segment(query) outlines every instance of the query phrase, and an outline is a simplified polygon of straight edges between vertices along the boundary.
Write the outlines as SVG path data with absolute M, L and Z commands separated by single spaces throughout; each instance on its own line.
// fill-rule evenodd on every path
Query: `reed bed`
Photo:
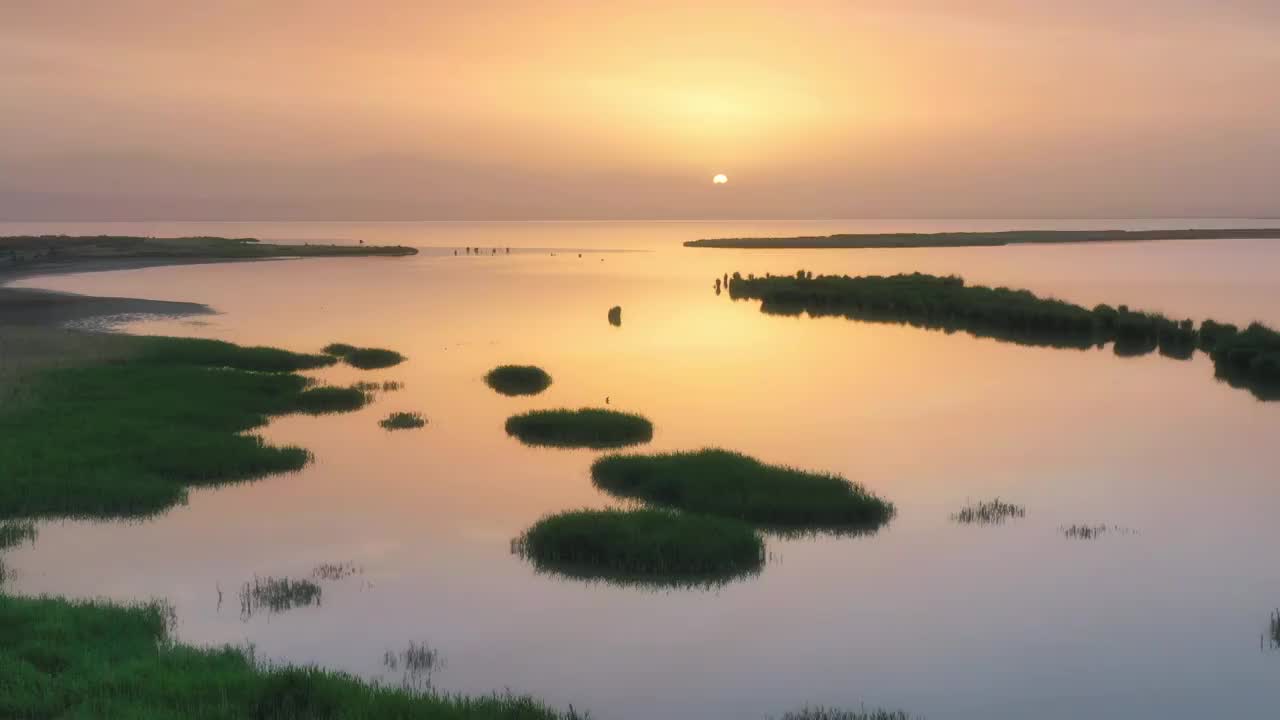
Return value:
M 563 409 L 534 411 L 514 416 L 506 420 L 505 431 L 527 445 L 554 447 L 603 449 L 623 447 L 647 442 L 652 439 L 653 427 L 649 420 L 640 415 L 597 408 L 585 408 L 576 410 Z
M 989 501 L 982 501 L 967 506 L 951 516 L 953 521 L 963 524 L 990 525 L 1002 524 L 1010 519 L 1021 518 L 1025 517 L 1025 507 L 1005 502 L 999 498 Z
M 722 581 L 727 578 L 758 572 L 764 561 L 763 539 L 748 525 L 739 521 L 658 510 L 609 510 L 570 511 L 544 517 L 513 542 L 513 550 L 527 559 L 540 571 L 584 579 L 597 579 L 626 583 L 647 583 L 670 585 Z
M 609 455 L 597 459 L 590 469 L 595 486 L 617 497 L 639 500 L 660 507 L 741 520 L 769 527 L 820 530 L 862 529 L 883 525 L 894 515 L 894 506 L 855 483 L 835 474 L 810 472 L 783 466 L 767 465 L 740 453 L 714 448 L 696 451 L 645 455 L 637 454 Z
M 427 424 L 427 420 L 419 413 L 415 412 L 393 412 L 386 418 L 378 422 L 383 429 L 391 431 L 395 430 L 414 429 L 423 427 Z
M 788 712 L 782 716 L 781 720 L 913 720 L 913 716 L 899 710 L 869 709 L 863 708 L 856 710 L 844 709 L 820 706 L 802 708 L 801 710 Z M 917 716 L 914 720 L 924 720 Z
M 503 365 L 490 370 L 485 376 L 484 380 L 489 387 L 500 394 L 511 396 L 536 395 L 547 389 L 552 383 L 552 378 L 544 369 L 535 366 L 521 365 Z

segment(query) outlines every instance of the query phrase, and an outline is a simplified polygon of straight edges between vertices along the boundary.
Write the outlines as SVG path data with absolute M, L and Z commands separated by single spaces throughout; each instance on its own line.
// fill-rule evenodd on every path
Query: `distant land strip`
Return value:
M 278 258 L 376 256 L 406 256 L 418 253 L 416 248 L 401 246 L 347 245 L 310 243 L 302 244 L 281 244 L 263 243 L 255 238 L 230 238 L 205 236 L 162 238 L 156 237 L 100 235 L 94 236 L 32 235 L 0 237 L 0 276 L 10 273 L 25 274 L 63 270 L 116 269 L 161 264 Z
M 684 242 L 685 247 L 735 248 L 742 249 L 807 249 L 840 248 L 851 249 L 997 246 L 1015 244 L 1040 244 L 1106 242 L 1156 241 L 1162 240 L 1280 238 L 1280 228 L 1249 228 L 1243 229 L 1106 230 L 1029 230 L 986 232 L 897 233 L 865 233 L 819 236 L 700 239 Z

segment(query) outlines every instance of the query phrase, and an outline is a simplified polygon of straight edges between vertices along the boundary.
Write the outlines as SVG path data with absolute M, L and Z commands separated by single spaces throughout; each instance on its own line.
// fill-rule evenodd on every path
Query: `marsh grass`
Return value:
M 1270 644 L 1272 650 L 1280 650 L 1280 609 L 1278 609 L 1270 616 L 1268 637 Z
M 416 412 L 395 412 L 379 422 L 380 427 L 387 430 L 414 429 L 424 427 L 427 423 L 426 419 L 420 414 Z
M 1019 344 L 1060 348 L 1088 349 L 1110 343 L 1117 357 L 1134 357 L 1156 352 L 1171 359 L 1189 360 L 1198 348 L 1210 354 L 1216 378 L 1235 388 L 1247 390 L 1260 400 L 1280 400 L 1280 333 L 1256 322 L 1241 331 L 1233 325 L 1205 319 L 1197 329 L 1193 321 L 1102 304 L 1091 309 L 1052 298 L 1041 298 L 1026 290 L 967 285 L 961 277 L 915 273 L 890 276 L 818 276 L 802 270 L 791 276 L 744 277 L 735 272 L 728 285 L 731 299 L 760 299 L 762 312 L 781 315 L 838 316 L 861 321 L 907 324 L 916 327 L 969 334 Z
M 316 415 L 350 412 L 360 409 L 373 399 L 371 394 L 354 387 L 343 388 L 328 386 L 307 388 L 299 394 L 296 401 L 296 406 L 299 412 Z
M 342 562 L 338 563 L 322 563 L 314 568 L 312 572 L 312 577 L 316 579 L 328 581 L 338 581 L 359 574 L 363 574 L 363 568 L 352 562 Z
M 734 520 L 648 509 L 638 510 L 609 509 L 568 511 L 544 517 L 513 542 L 513 551 L 530 561 L 538 571 L 580 579 L 625 584 L 680 586 L 721 583 L 733 578 L 758 573 L 765 560 L 763 540 L 750 525 Z
M 529 445 L 554 447 L 603 449 L 623 447 L 647 442 L 653 438 L 653 424 L 641 415 L 596 408 L 584 408 L 576 410 L 563 409 L 534 411 L 510 417 L 505 424 L 506 433 Z
M 353 384 L 352 387 L 367 393 L 397 391 L 404 388 L 404 383 L 399 381 L 384 381 L 380 382 L 374 381 L 361 381 Z
M 394 351 L 377 348 L 358 348 L 346 354 L 343 358 L 347 364 L 357 368 L 366 370 L 387 368 L 397 365 L 405 360 L 404 356 Z
M 306 579 L 296 580 L 269 576 L 264 578 L 257 577 L 243 585 L 239 594 L 242 620 L 247 620 L 263 610 L 273 613 L 281 613 L 298 607 L 319 606 L 322 598 L 322 590 L 318 584 Z
M 547 389 L 552 383 L 552 377 L 544 370 L 535 366 L 513 365 L 502 365 L 490 370 L 484 377 L 486 384 L 492 389 L 501 394 L 509 396 L 537 395 Z
M 37 536 L 37 531 L 34 523 L 21 521 L 0 522 L 0 550 L 8 549 L 19 545 L 25 542 L 34 542 Z
M 180 718 L 198 720 L 256 719 L 265 720 L 548 720 L 578 717 L 558 712 L 531 698 L 507 695 L 477 697 L 419 693 L 367 684 L 349 675 L 308 667 L 259 665 L 247 651 L 229 647 L 200 649 L 175 644 L 170 637 L 169 614 L 159 604 L 127 607 L 98 602 L 19 598 L 0 595 L 0 623 L 6 640 L 0 644 L 0 718 Z
M 781 720 L 912 720 L 912 716 L 903 711 L 893 711 L 881 709 L 866 709 L 850 710 L 821 706 L 807 707 L 800 710 L 788 712 L 782 716 Z M 922 718 L 914 718 L 914 720 L 923 720 Z
M 356 350 L 356 346 L 344 343 L 331 343 L 322 349 L 322 353 L 332 356 L 341 358 L 345 357 Z
M 1065 538 L 1076 540 L 1095 540 L 1107 534 L 1129 535 L 1136 533 L 1133 529 L 1115 525 L 1098 524 L 1094 525 L 1074 524 L 1073 525 L 1060 527 L 1059 530 Z
M 433 675 L 437 672 L 443 670 L 446 664 L 444 657 L 440 652 L 426 644 L 411 641 L 406 649 L 396 652 L 389 650 L 384 653 L 383 664 L 386 669 L 395 672 L 402 672 L 400 688 L 419 693 L 432 691 L 433 683 Z
M 998 498 L 990 501 L 982 501 L 974 504 L 970 504 L 951 516 L 953 521 L 963 524 L 990 525 L 1001 524 L 1011 519 L 1025 517 L 1025 508 L 1019 505 L 1007 503 Z
M 810 472 L 783 466 L 767 465 L 745 455 L 721 449 L 705 449 L 697 451 L 646 455 L 638 454 L 609 455 L 596 459 L 590 470 L 595 486 L 617 497 L 638 500 L 661 507 L 748 521 L 768 528 L 839 532 L 843 530 L 866 531 L 888 522 L 894 514 L 893 504 L 878 497 L 861 486 L 835 474 Z
M 303 468 L 311 456 L 304 448 L 268 446 L 260 437 L 244 433 L 265 424 L 270 416 L 301 412 L 329 412 L 362 406 L 366 395 L 351 389 L 308 388 L 308 380 L 290 371 L 328 361 L 269 348 L 244 348 L 214 341 L 146 337 L 121 339 L 129 350 L 112 360 L 81 367 L 56 367 L 25 374 L 22 401 L 0 406 L 0 464 L 5 476 L 0 485 L 0 518 L 75 517 L 116 518 L 152 515 L 185 500 L 186 487 L 239 481 Z

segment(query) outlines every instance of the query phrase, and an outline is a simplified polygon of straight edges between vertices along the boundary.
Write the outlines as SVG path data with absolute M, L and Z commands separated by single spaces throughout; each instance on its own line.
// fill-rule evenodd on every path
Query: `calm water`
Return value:
M 36 544 L 7 554 L 17 591 L 128 599 L 165 597 L 177 607 L 180 639 L 201 644 L 252 642 L 267 659 L 313 662 L 396 683 L 404 673 L 384 668 L 384 653 L 424 642 L 445 658 L 431 680 L 442 691 L 476 693 L 508 689 L 609 718 L 761 718 L 808 704 L 887 706 L 938 718 L 1273 718 L 1277 712 L 1280 654 L 1261 638 L 1280 599 L 1280 486 L 1273 452 L 1280 409 L 1215 381 L 1210 362 L 1033 348 L 897 326 L 763 315 L 756 304 L 715 296 L 711 280 L 724 272 L 960 273 L 971 281 L 1023 287 L 1083 303 L 1120 303 L 1179 316 L 1280 325 L 1280 241 L 1228 241 L 925 250 L 735 251 L 679 248 L 682 240 L 729 235 L 1045 227 L 1249 226 L 1260 222 L 1149 222 L 512 223 L 0 225 L 0 234 L 33 231 L 253 235 L 270 238 L 407 243 L 424 247 L 562 248 L 477 258 L 433 250 L 409 259 L 308 260 L 163 268 L 29 279 L 20 284 L 78 292 L 204 302 L 221 312 L 203 319 L 131 322 L 129 331 L 201 336 L 314 351 L 331 340 L 388 346 L 411 357 L 400 367 L 365 374 L 345 367 L 316 373 L 328 382 L 395 379 L 407 385 L 354 415 L 279 418 L 262 432 L 269 440 L 312 448 L 317 461 L 303 472 L 192 494 L 188 505 L 142 523 L 44 523 Z M 724 446 L 777 462 L 842 473 L 897 503 L 899 516 L 873 537 L 768 540 L 771 558 L 762 575 L 711 591 L 643 591 L 539 576 L 510 551 L 509 541 L 546 512 L 611 504 L 588 479 L 592 452 L 525 448 L 502 432 L 506 416 L 532 407 L 602 405 L 607 395 L 613 407 L 644 412 L 657 426 L 652 450 Z M 305 577 L 321 562 L 353 562 L 362 573 L 323 584 L 322 605 L 242 619 L 236 591 L 255 576 Z M 509 361 L 541 364 L 556 377 L 552 389 L 535 399 L 500 398 L 479 380 L 491 366 Z M 948 518 L 968 501 L 998 497 L 1025 505 L 1026 517 L 998 527 L 959 526 Z M 385 433 L 376 421 L 393 410 L 421 410 L 431 421 L 423 432 Z M 1067 540 L 1060 528 L 1074 524 L 1119 526 L 1094 540 Z M 611 305 L 624 307 L 620 329 L 605 321 Z

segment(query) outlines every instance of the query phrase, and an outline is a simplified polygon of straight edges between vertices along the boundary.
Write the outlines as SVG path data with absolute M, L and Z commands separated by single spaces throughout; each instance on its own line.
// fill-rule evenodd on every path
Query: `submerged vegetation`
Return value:
M 596 459 L 590 470 L 596 486 L 617 497 L 639 500 L 662 507 L 741 520 L 783 530 L 865 531 L 880 526 L 892 517 L 895 506 L 839 475 L 810 472 L 782 466 L 767 465 L 745 455 L 720 449 L 706 449 L 698 451 L 647 455 L 610 455 Z
M 514 416 L 507 420 L 505 427 L 507 433 L 530 445 L 598 449 L 622 447 L 647 442 L 652 439 L 653 429 L 652 423 L 640 415 L 596 408 L 585 408 L 576 410 L 563 409 L 534 411 Z
M 1136 356 L 1156 351 L 1175 359 L 1190 359 L 1198 347 L 1211 355 L 1217 377 L 1234 387 L 1250 390 L 1260 400 L 1280 399 L 1280 333 L 1255 322 L 1242 331 L 1232 325 L 1206 320 L 1198 328 L 1191 319 L 1172 319 L 1159 314 L 1102 304 L 1090 309 L 1056 299 L 1039 297 L 1026 290 L 967 285 L 961 277 L 914 273 L 889 276 L 818 276 L 802 270 L 791 276 L 744 277 L 735 272 L 727 287 L 733 299 L 760 299 L 762 312 L 782 315 L 839 316 L 862 321 L 900 323 L 948 332 L 961 331 L 974 335 L 1027 345 L 1085 349 L 1110 343 L 1118 356 Z
M 828 236 L 732 238 L 694 240 L 684 242 L 685 247 L 704 247 L 754 249 L 769 248 L 900 248 L 998 246 L 1012 244 L 1049 244 L 1095 242 L 1120 242 L 1195 239 L 1205 240 L 1216 239 L 1280 238 L 1280 229 L 1257 228 L 1228 229 L 1139 230 L 1033 230 L 978 232 L 836 234 Z
M 389 430 L 412 429 L 424 427 L 427 423 L 426 419 L 419 413 L 415 412 L 394 412 L 384 419 L 378 422 L 383 429 Z
M 515 365 L 502 365 L 489 371 L 484 378 L 487 385 L 498 393 L 509 396 L 536 395 L 547 389 L 552 383 L 552 378 L 544 369 L 535 366 Z
M 324 353 L 330 356 L 340 358 L 348 364 L 359 369 L 369 370 L 391 367 L 403 362 L 406 358 L 399 353 L 391 350 L 379 348 L 363 348 L 344 343 L 333 343 L 328 345 L 323 349 Z
M 969 505 L 951 516 L 953 521 L 963 524 L 971 524 L 984 525 L 1001 524 L 1010 519 L 1025 517 L 1025 508 L 1019 505 L 1007 503 L 998 498 L 990 501 L 983 501 Z
M 246 348 L 214 341 L 154 337 L 122 338 L 122 358 L 86 367 L 56 367 L 27 375 L 22 400 L 0 407 L 0 463 L 6 478 L 0 485 L 0 518 L 65 516 L 111 518 L 147 515 L 184 501 L 187 486 L 217 484 L 302 468 L 311 457 L 302 447 L 273 447 L 247 431 L 265 424 L 269 416 L 300 412 L 330 412 L 360 407 L 366 400 L 365 394 L 355 389 L 308 388 L 308 380 L 289 371 L 323 364 L 323 356 L 302 355 L 269 348 Z
M 584 579 L 601 579 L 614 582 L 677 586 L 718 582 L 759 571 L 764 561 L 763 541 L 750 525 L 730 519 L 688 515 L 661 510 L 577 510 L 542 518 L 513 543 L 513 548 L 539 570 Z
M 566 716 L 528 697 L 501 695 L 474 698 L 428 694 L 367 684 L 347 674 L 306 667 L 260 665 L 245 651 L 229 647 L 200 649 L 174 644 L 168 634 L 171 612 L 161 605 L 125 607 L 99 602 L 76 602 L 57 599 L 27 599 L 0 595 L 0 625 L 6 632 L 0 650 L 0 718 L 190 718 L 198 720 L 253 718 L 276 720 L 405 720 L 416 717 L 432 720 L 548 720 L 577 717 L 571 710 Z
M 307 579 L 297 580 L 273 577 L 259 578 L 255 577 L 251 582 L 246 582 L 242 587 L 240 593 L 241 618 L 246 621 L 264 609 L 272 613 L 284 612 L 298 607 L 319 606 L 322 596 L 322 590 L 317 584 Z

